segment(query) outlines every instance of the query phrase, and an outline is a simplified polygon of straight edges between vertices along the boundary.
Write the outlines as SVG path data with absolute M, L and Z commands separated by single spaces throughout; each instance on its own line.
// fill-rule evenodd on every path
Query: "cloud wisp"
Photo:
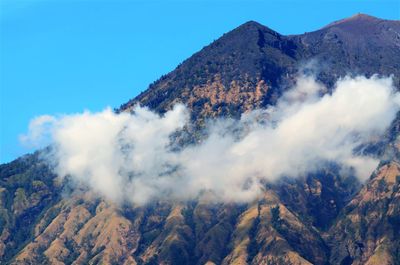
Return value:
M 76 182 L 84 185 L 112 200 L 119 202 L 127 200 L 140 205 L 157 199 L 187 200 L 207 196 L 217 201 L 228 201 L 243 202 L 251 200 L 258 196 L 262 190 L 262 182 L 277 180 L 283 176 L 296 177 L 318 170 L 327 162 L 335 162 L 344 168 L 352 169 L 360 179 L 366 179 L 378 165 L 379 159 L 353 152 L 356 148 L 383 134 L 395 117 L 400 108 L 400 95 L 396 93 L 390 78 L 361 77 L 345 78 L 338 81 L 332 93 L 326 93 L 326 88 L 311 77 L 300 77 L 294 87 L 283 95 L 275 106 L 243 114 L 239 121 L 231 121 L 220 118 L 207 128 L 208 136 L 199 143 L 176 149 L 171 143 L 174 133 L 185 128 L 189 123 L 189 110 L 180 103 L 161 117 L 146 108 L 136 107 L 133 114 L 124 113 L 116 114 L 109 109 L 96 113 L 85 113 L 58 117 L 44 116 L 33 120 L 23 141 L 39 141 L 42 134 L 50 135 L 53 147 L 49 159 L 55 162 L 54 170 L 60 176 L 70 175 Z

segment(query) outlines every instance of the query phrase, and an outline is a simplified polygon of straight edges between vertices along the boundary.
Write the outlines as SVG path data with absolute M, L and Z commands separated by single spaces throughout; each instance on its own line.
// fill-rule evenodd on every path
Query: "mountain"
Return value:
M 400 72 L 400 25 L 399 21 L 382 20 L 367 15 L 359 14 L 347 19 L 335 22 L 319 30 L 301 35 L 284 36 L 256 22 L 250 21 L 229 32 L 182 63 L 173 71 L 151 84 L 147 90 L 121 106 L 120 111 L 128 110 L 137 103 L 147 106 L 162 113 L 169 109 L 177 102 L 183 102 L 191 108 L 196 118 L 219 115 L 227 115 L 235 117 L 248 110 L 274 103 L 284 89 L 292 85 L 294 79 L 299 71 L 314 72 L 320 81 L 331 87 L 339 77 L 348 74 L 364 74 L 368 76 L 377 73 L 383 75 L 394 75 L 396 87 L 400 86 L 399 76 Z
M 68 178 L 58 179 L 40 158 L 41 151 L 21 157 L 10 163 L 0 166 L 0 263 L 5 264 L 313 264 L 400 264 L 400 176 L 399 145 L 400 119 L 399 115 L 382 139 L 368 148 L 369 152 L 382 154 L 383 159 L 379 167 L 366 183 L 361 183 L 355 178 L 342 176 L 340 169 L 334 166 L 295 179 L 284 178 L 275 183 L 266 183 L 262 198 L 249 203 L 213 203 L 201 200 L 184 202 L 156 201 L 144 206 L 135 206 L 131 204 L 116 204 L 86 190 L 75 190 L 67 196 L 70 187 Z M 191 119 L 199 126 L 192 131 L 201 130 L 206 119 L 222 116 L 236 118 L 250 110 L 275 104 L 278 97 L 293 84 L 299 72 L 311 72 L 331 90 L 337 78 L 347 74 L 394 75 L 395 86 L 400 90 L 400 22 L 385 20 L 360 14 L 332 23 L 316 31 L 299 35 L 284 36 L 256 22 L 250 21 L 227 33 L 182 63 L 173 71 L 150 85 L 148 89 L 119 108 L 117 112 L 130 112 L 137 103 L 163 114 L 178 102 L 183 102 L 191 111 Z

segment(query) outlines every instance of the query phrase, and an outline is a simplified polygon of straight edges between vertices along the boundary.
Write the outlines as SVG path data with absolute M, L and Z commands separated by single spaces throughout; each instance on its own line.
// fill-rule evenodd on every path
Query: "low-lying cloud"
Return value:
M 367 179 L 379 163 L 378 159 L 353 152 L 356 148 L 383 134 L 399 110 L 400 96 L 394 89 L 391 78 L 361 77 L 340 79 L 332 93 L 327 93 L 325 87 L 310 77 L 299 77 L 297 85 L 282 96 L 276 106 L 247 113 L 238 121 L 220 119 L 207 126 L 208 136 L 199 143 L 188 145 L 182 148 L 173 148 L 172 142 L 176 132 L 185 128 L 189 123 L 189 110 L 180 103 L 161 117 L 146 108 L 136 107 L 133 114 L 124 113 L 116 114 L 110 108 L 98 113 L 87 112 L 57 117 L 43 116 L 33 120 L 24 141 L 42 141 L 41 136 L 50 135 L 53 147 L 49 158 L 54 162 L 54 168 L 59 177 L 70 175 L 76 182 L 87 186 L 112 200 L 119 202 L 127 200 L 139 204 L 158 199 L 186 200 L 207 196 L 219 201 L 231 201 L 242 202 L 254 199 L 262 190 L 262 182 L 276 180 L 283 176 L 296 177 L 318 170 L 327 162 L 340 164 L 344 169 L 352 169 L 360 179 Z

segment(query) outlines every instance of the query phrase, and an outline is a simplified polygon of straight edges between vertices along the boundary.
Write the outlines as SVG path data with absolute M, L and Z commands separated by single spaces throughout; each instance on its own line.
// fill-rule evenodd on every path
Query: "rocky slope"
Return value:
M 378 171 L 354 198 L 344 209 L 336 223 L 330 229 L 330 241 L 339 243 L 333 245 L 331 256 L 332 263 L 337 263 L 342 260 L 342 264 L 399 264 L 400 242 L 399 234 L 400 230 L 400 166 L 397 161 L 393 161 L 381 166 Z
M 276 183 L 266 183 L 263 197 L 247 204 L 215 203 L 206 201 L 172 202 L 160 201 L 141 207 L 130 205 L 117 205 L 85 190 L 69 191 L 68 179 L 60 181 L 40 159 L 40 153 L 25 156 L 0 167 L 0 264 L 7 264 L 322 264 L 400 264 L 400 192 L 400 172 L 397 137 L 400 123 L 398 118 L 387 133 L 386 137 L 370 148 L 370 152 L 379 153 L 384 159 L 375 174 L 363 185 L 353 178 L 343 177 L 335 166 L 295 179 L 283 179 Z M 162 77 L 136 98 L 121 106 L 120 111 L 130 111 L 137 102 L 163 114 L 177 102 L 182 102 L 189 106 L 194 120 L 200 127 L 205 119 L 220 116 L 239 117 L 242 112 L 272 104 L 287 87 L 291 85 L 299 71 L 313 71 L 320 80 L 330 87 L 338 77 L 350 73 L 394 75 L 395 83 L 399 89 L 400 65 L 400 22 L 383 20 L 364 15 L 356 16 L 333 23 L 317 31 L 293 36 L 284 36 L 255 22 L 249 22 L 226 34 L 178 66 L 176 70 Z

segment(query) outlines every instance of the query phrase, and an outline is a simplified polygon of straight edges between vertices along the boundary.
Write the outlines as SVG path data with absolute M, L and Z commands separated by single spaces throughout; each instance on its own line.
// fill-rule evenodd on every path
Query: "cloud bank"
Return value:
M 187 200 L 207 196 L 217 201 L 245 202 L 253 199 L 262 192 L 262 182 L 276 180 L 283 176 L 296 177 L 318 170 L 327 162 L 334 162 L 346 169 L 352 169 L 360 179 L 366 179 L 378 165 L 378 159 L 353 152 L 355 148 L 368 142 L 373 138 L 382 135 L 395 117 L 400 105 L 400 94 L 396 93 L 390 78 L 379 78 L 375 76 L 369 78 L 361 77 L 340 79 L 332 93 L 326 93 L 327 89 L 310 77 L 299 77 L 296 85 L 279 99 L 276 106 L 244 114 L 239 121 L 219 119 L 208 126 L 208 136 L 199 143 L 176 149 L 172 145 L 175 133 L 189 124 L 189 110 L 179 104 L 162 116 L 157 115 L 146 108 L 136 107 L 133 114 L 114 114 L 110 108 L 98 113 L 87 112 L 59 117 L 41 116 L 32 121 L 27 135 L 23 137 L 23 141 L 42 141 L 41 136 L 49 134 L 54 147 L 49 159 L 55 162 L 55 171 L 60 176 L 70 175 L 77 183 L 87 186 L 115 202 L 130 201 L 139 205 L 157 199 Z

